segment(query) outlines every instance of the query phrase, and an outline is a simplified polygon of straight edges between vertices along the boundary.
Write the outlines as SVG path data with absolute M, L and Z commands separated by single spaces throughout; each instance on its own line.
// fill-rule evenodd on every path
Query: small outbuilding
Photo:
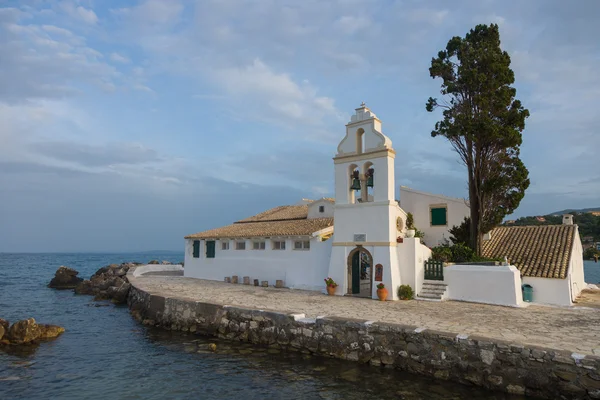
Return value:
M 502 258 L 507 257 L 510 263 L 520 270 L 523 285 L 531 286 L 533 302 L 560 305 L 571 305 L 586 286 L 584 279 L 583 260 L 583 250 L 577 225 L 573 224 L 572 219 L 568 215 L 563 218 L 563 225 L 520 226 L 498 227 L 491 231 L 488 240 L 484 240 L 482 253 L 484 257 L 495 258 Z

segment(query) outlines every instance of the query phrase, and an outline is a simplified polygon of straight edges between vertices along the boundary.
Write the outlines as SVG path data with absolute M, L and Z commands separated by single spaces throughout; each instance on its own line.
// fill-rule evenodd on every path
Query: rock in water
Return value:
M 40 332 L 38 339 L 49 339 L 54 338 L 65 332 L 65 328 L 55 325 L 49 325 L 46 324 L 42 325 L 38 325 Z
M 77 285 L 74 290 L 75 294 L 93 295 L 93 289 L 90 280 L 84 280 Z
M 155 264 L 159 264 L 159 261 L 157 260 L 152 260 L 148 262 L 148 264 L 155 265 Z
M 9 328 L 8 335 L 8 339 L 11 343 L 20 344 L 27 343 L 32 341 L 38 338 L 40 334 L 40 328 L 32 317 L 28 319 L 19 321 L 15 323 Z
M 5 329 L 4 326 L 0 325 L 0 341 L 2 340 L 5 333 Z
M 6 333 L 7 330 L 8 331 L 10 325 L 9 321 L 4 319 L 0 318 L 0 326 L 4 327 Z
M 49 284 L 48 287 L 58 289 L 74 289 L 84 279 L 77 277 L 78 271 L 72 269 L 65 266 L 60 266 L 56 272 L 54 277 Z

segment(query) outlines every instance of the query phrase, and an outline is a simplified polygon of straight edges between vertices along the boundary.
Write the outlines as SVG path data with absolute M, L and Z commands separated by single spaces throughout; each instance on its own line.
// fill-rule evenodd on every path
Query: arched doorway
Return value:
M 372 285 L 373 263 L 371 254 L 365 249 L 359 246 L 350 252 L 348 259 L 348 294 L 354 296 L 371 298 L 372 294 Z

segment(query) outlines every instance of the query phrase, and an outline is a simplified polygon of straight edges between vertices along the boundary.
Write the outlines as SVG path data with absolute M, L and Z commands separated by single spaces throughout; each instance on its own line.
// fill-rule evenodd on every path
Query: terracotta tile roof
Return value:
M 238 221 L 237 223 L 241 223 L 265 221 L 274 221 L 289 220 L 306 219 L 308 212 L 308 205 L 296 205 L 292 206 L 282 206 L 276 207 L 258 214 L 254 216 Z
M 502 258 L 506 256 L 512 265 L 516 266 L 523 276 L 564 279 L 566 278 L 576 230 L 576 225 L 543 225 L 541 226 L 523 226 L 497 227 L 491 233 L 491 239 L 483 242 L 482 256 L 492 258 Z
M 201 232 L 186 236 L 185 239 L 232 238 L 270 237 L 283 236 L 305 236 L 328 227 L 333 226 L 333 218 L 315 218 L 307 219 L 308 211 L 308 205 L 304 205 L 282 206 L 276 207 L 253 216 L 236 222 L 231 225 Z
M 283 236 L 305 236 L 328 227 L 333 226 L 333 218 L 316 218 L 312 219 L 286 220 L 278 221 L 256 222 L 235 223 L 231 225 L 194 234 L 184 237 L 187 239 L 232 238 L 272 237 Z

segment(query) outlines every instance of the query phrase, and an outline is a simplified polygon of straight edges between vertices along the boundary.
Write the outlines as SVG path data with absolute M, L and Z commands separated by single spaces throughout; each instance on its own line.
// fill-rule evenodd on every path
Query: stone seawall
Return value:
M 145 324 L 232 340 L 276 347 L 290 351 L 298 351 L 379 366 L 391 367 L 436 378 L 480 386 L 493 390 L 542 398 L 589 399 L 600 399 L 600 357 L 579 354 L 488 339 L 402 325 L 331 317 L 306 318 L 301 313 L 246 309 L 148 293 L 136 287 L 133 279 L 127 302 L 134 317 Z

